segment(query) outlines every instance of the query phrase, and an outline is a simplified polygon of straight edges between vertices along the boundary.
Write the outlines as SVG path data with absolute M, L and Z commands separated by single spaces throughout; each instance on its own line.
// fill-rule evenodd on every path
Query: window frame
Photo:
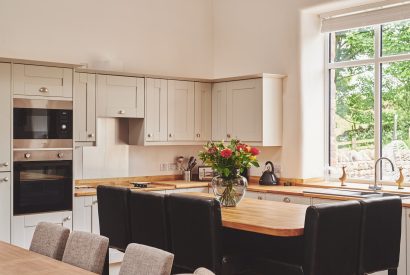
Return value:
M 410 53 L 406 53 L 394 55 L 390 55 L 382 56 L 382 26 L 389 23 L 367 26 L 374 29 L 374 57 L 366 59 L 334 62 L 331 59 L 331 36 L 332 32 L 325 33 L 325 67 L 325 81 L 324 85 L 325 91 L 325 138 L 325 161 L 324 174 L 325 180 L 337 180 L 337 178 L 332 177 L 330 171 L 330 161 L 331 157 L 330 142 L 331 133 L 330 124 L 331 111 L 330 107 L 331 93 L 331 70 L 340 68 L 353 67 L 367 65 L 374 65 L 374 118 L 375 122 L 374 127 L 375 160 L 382 156 L 382 74 L 382 65 L 385 63 L 404 61 L 410 61 Z M 351 178 L 349 182 L 370 183 L 375 179 L 365 179 Z M 380 180 L 380 177 L 382 169 L 378 169 L 377 179 Z M 392 181 L 382 180 L 383 183 L 393 183 Z

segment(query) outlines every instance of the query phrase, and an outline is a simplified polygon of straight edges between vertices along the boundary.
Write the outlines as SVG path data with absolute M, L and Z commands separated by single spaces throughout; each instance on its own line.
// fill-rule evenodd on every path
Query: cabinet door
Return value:
M 0 172 L 10 171 L 11 155 L 11 89 L 10 85 L 11 79 L 11 65 L 6 63 L 0 63 L 0 124 L 1 128 L 0 135 Z
M 61 68 L 41 66 L 17 64 L 13 64 L 13 92 L 17 95 L 22 95 L 46 97 L 57 97 L 72 98 L 72 80 L 73 70 L 68 68 Z
M 252 142 L 262 142 L 262 81 L 261 79 L 250 79 L 252 80 L 233 81 L 227 83 L 227 137 L 237 138 L 243 141 Z
M 0 241 L 10 242 L 10 237 L 11 207 L 11 176 L 9 172 L 4 173 L 0 173 L 0 230 Z
M 321 198 L 312 198 L 312 205 L 327 204 L 332 203 L 336 203 L 341 201 L 339 200 L 323 199 Z
M 91 196 L 84 196 L 80 197 L 75 197 L 73 201 L 73 230 L 80 231 L 89 232 L 91 233 L 92 228 L 91 224 L 92 214 L 92 210 L 91 206 L 92 198 Z
M 290 195 L 272 194 L 268 193 L 267 195 L 266 193 L 266 200 L 275 201 L 281 202 L 298 204 L 311 205 L 311 198 L 309 197 L 298 196 Z
M 146 103 L 145 126 L 145 141 L 167 141 L 167 98 L 168 92 L 167 87 L 167 80 L 161 79 L 152 79 L 146 78 Z
M 98 206 L 97 196 L 92 196 L 92 227 L 91 232 L 99 235 L 100 233 L 99 219 Z
M 97 75 L 97 113 L 99 117 L 113 117 L 136 118 L 144 118 L 144 79 L 142 78 L 107 75 Z
M 96 99 L 95 74 L 79 73 L 75 73 L 74 80 L 75 85 L 74 90 L 74 108 L 75 130 L 75 141 L 81 141 L 85 142 L 90 141 L 96 141 Z
M 194 82 L 169 80 L 168 83 L 168 141 L 177 141 L 194 140 L 194 115 L 195 117 L 194 108 L 195 101 L 194 86 Z
M 224 140 L 228 140 L 231 138 L 227 136 L 227 83 L 214 83 L 212 90 L 212 140 L 219 141 Z
M 211 83 L 204 83 L 196 82 L 195 85 L 195 141 L 207 141 L 211 139 L 212 124 L 212 88 Z

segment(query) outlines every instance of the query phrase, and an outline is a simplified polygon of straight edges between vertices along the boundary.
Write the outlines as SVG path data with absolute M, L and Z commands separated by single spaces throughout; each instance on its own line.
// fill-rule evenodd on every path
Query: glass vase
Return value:
M 212 186 L 214 194 L 216 198 L 220 203 L 224 207 L 234 207 L 241 201 L 245 194 L 248 183 L 246 178 L 240 175 L 236 175 L 230 178 L 225 178 L 221 176 L 217 176 L 212 179 Z

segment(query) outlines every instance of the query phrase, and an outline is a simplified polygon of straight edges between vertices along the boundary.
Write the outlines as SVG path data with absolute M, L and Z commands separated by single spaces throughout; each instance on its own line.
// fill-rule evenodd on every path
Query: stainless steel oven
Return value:
M 73 194 L 72 161 L 72 150 L 66 150 L 62 151 L 56 150 L 49 150 L 45 151 L 39 150 L 33 150 L 31 151 L 14 151 L 14 164 L 13 205 L 14 215 L 18 215 L 22 214 L 72 210 Z
M 14 99 L 13 111 L 14 131 L 13 129 L 14 148 L 72 148 L 73 124 L 73 105 L 71 101 L 64 101 L 31 99 Z

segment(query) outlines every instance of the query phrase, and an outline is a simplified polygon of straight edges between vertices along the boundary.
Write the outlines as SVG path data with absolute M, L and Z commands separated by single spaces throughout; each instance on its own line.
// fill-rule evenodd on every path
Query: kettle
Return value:
M 272 162 L 271 161 L 267 161 L 265 164 L 265 169 L 262 175 L 259 180 L 259 184 L 262 185 L 277 185 L 279 182 L 274 172 L 274 167 Z

